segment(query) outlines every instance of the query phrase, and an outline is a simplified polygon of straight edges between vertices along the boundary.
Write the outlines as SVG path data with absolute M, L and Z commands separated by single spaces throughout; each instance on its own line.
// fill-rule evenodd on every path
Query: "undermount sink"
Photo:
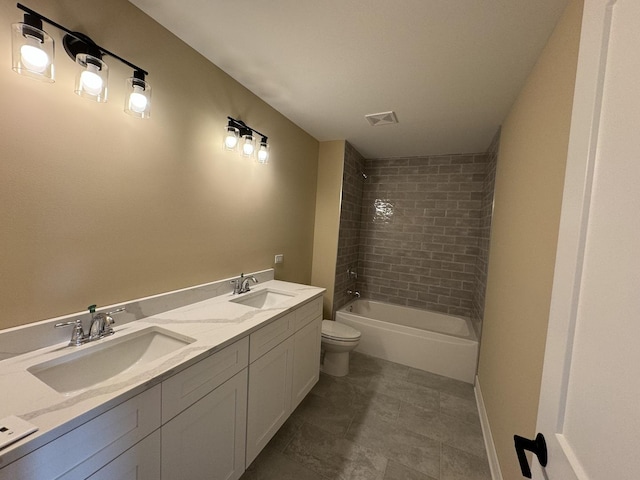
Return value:
M 84 389 L 113 377 L 134 366 L 150 362 L 194 342 L 194 339 L 156 327 L 152 327 L 118 337 L 113 337 L 107 341 L 101 342 L 95 345 L 88 344 L 80 350 L 46 362 L 27 368 L 30 373 L 60 393 L 66 393 Z
M 263 289 L 242 294 L 238 297 L 230 300 L 232 302 L 255 308 L 262 309 L 273 308 L 282 302 L 290 299 L 296 295 L 287 292 L 283 292 L 271 289 Z

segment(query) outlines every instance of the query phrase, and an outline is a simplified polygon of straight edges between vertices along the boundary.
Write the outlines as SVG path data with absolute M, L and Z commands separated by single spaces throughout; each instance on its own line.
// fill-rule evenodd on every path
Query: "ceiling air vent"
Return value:
M 388 111 L 390 112 L 385 112 L 373 114 L 365 115 L 365 117 L 371 126 L 377 126 L 381 125 L 394 124 L 398 123 L 398 119 L 394 111 Z

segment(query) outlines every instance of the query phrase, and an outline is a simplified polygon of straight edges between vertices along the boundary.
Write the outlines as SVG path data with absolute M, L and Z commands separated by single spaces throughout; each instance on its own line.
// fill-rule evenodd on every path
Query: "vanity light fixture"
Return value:
M 256 161 L 261 164 L 268 164 L 270 150 L 268 143 L 268 137 L 247 125 L 243 121 L 228 117 L 228 123 L 225 128 L 224 141 L 224 148 L 228 150 L 235 150 L 240 149 L 240 153 L 246 157 L 256 157 Z M 255 134 L 261 137 L 260 144 L 256 153 L 256 141 L 254 135 Z
M 42 28 L 43 22 L 53 26 L 65 32 L 62 43 L 67 54 L 80 67 L 76 77 L 74 92 L 80 96 L 101 103 L 107 102 L 108 84 L 108 65 L 102 60 L 103 56 L 109 56 L 118 60 L 133 69 L 133 77 L 126 79 L 127 93 L 125 100 L 125 112 L 137 118 L 148 118 L 150 114 L 151 86 L 144 80 L 148 72 L 119 56 L 98 45 L 85 34 L 72 31 L 17 2 L 17 8 L 25 12 L 24 22 L 12 24 L 12 48 L 13 58 L 12 67 L 17 73 L 44 81 L 54 82 L 54 41 Z

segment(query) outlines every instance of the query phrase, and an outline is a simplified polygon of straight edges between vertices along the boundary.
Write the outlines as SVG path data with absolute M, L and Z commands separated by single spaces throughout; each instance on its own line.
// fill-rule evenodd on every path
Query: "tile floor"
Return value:
M 318 383 L 243 475 L 242 480 L 491 480 L 472 385 L 354 352 L 351 357 L 350 375 L 338 378 L 322 374 Z

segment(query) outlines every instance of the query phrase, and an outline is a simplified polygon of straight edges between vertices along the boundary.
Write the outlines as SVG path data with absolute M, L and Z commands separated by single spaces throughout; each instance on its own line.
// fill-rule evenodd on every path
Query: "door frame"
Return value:
M 616 0 L 585 0 L 584 7 L 567 160 L 552 293 L 536 430 L 547 434 L 547 447 L 549 451 L 549 463 L 560 469 L 557 475 L 564 480 L 586 477 L 578 460 L 562 434 L 564 419 L 564 405 L 566 400 L 582 275 L 583 260 L 589 219 L 591 195 L 596 157 L 607 55 L 613 9 Z M 547 478 L 546 473 L 535 460 L 532 470 L 535 478 Z M 565 457 L 569 461 L 560 467 L 558 457 Z

